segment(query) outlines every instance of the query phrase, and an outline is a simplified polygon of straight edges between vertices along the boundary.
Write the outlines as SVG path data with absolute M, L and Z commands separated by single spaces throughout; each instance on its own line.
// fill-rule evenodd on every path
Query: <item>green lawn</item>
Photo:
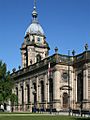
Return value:
M 51 116 L 47 115 L 49 116 L 45 115 L 37 116 L 36 115 L 30 116 L 26 115 L 28 116 L 24 115 L 26 116 L 22 115 L 24 116 L 18 116 L 20 115 L 17 116 L 13 115 L 13 117 L 10 113 L 9 115 L 2 115 L 4 116 L 0 115 L 0 120 L 90 120 L 90 118 L 80 118 L 76 117 L 62 116 Z

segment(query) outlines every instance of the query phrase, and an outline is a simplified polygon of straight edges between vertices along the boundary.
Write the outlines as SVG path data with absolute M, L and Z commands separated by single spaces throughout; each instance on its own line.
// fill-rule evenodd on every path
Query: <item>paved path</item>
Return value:
M 21 114 L 17 113 L 16 114 L 14 113 L 15 114 L 12 113 L 8 114 L 10 113 L 3 114 L 5 113 L 1 113 L 0 116 L 50 116 L 63 115 L 68 115 L 68 113 L 55 113 L 49 114 L 51 113 L 39 113 L 41 114 L 37 113 L 36 114 L 30 113 L 31 114 L 27 113 L 19 113 Z

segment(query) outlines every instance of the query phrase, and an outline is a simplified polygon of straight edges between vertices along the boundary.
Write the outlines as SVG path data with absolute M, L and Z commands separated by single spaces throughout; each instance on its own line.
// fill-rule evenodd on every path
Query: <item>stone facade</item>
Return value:
M 33 19 L 31 24 L 25 35 L 23 44 L 22 44 L 21 48 L 22 64 L 22 68 L 18 70 L 13 72 L 11 75 L 14 80 L 15 84 L 13 91 L 17 96 L 18 97 L 18 101 L 14 106 L 14 111 L 29 111 L 31 112 L 36 109 L 37 111 L 42 110 L 42 111 L 57 110 L 57 111 L 70 109 L 80 109 L 82 104 L 82 109 L 90 109 L 90 51 L 87 50 L 80 54 L 71 56 L 67 55 L 62 55 L 58 53 L 57 49 L 55 50 L 55 54 L 49 56 L 49 48 L 50 50 L 48 43 L 46 42 L 46 38 L 40 25 L 38 27 L 37 14 L 36 8 L 34 5 L 34 11 L 33 9 L 32 15 Z
M 90 109 L 90 79 L 89 75 L 90 69 L 90 58 L 85 58 L 86 53 L 89 57 L 90 55 L 90 51 L 85 51 L 87 52 L 84 52 L 78 56 L 78 55 L 71 57 L 69 66 L 68 65 L 68 56 L 57 54 L 57 53 L 34 64 L 17 71 L 12 74 L 13 79 L 14 77 L 15 85 L 14 90 L 13 90 L 18 97 L 18 104 L 15 109 L 18 108 L 18 111 L 32 111 L 32 108 L 42 109 L 46 110 L 51 108 L 54 109 L 59 110 L 68 109 L 68 108 L 70 104 L 70 108 L 75 109 L 80 109 L 80 105 L 82 101 L 83 107 L 85 109 Z M 48 67 L 48 63 L 50 63 L 50 67 L 49 69 Z M 49 75 L 48 77 L 48 73 L 49 71 Z M 69 76 L 69 80 L 68 78 Z

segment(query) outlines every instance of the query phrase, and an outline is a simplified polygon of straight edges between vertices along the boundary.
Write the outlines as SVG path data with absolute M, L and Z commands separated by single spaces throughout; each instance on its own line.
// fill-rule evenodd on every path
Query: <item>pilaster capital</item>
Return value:
M 21 82 L 20 85 L 20 87 L 23 87 L 23 82 Z
M 53 71 L 60 71 L 59 65 L 56 65 L 53 69 Z

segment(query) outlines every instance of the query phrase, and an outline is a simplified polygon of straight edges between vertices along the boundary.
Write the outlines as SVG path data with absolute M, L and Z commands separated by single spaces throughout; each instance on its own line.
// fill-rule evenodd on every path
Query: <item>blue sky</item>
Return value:
M 68 54 L 69 49 L 72 53 L 73 48 L 76 52 L 76 54 L 83 52 L 85 43 L 88 43 L 90 50 L 90 0 L 37 0 L 37 7 L 39 23 L 41 24 L 44 30 L 46 37 L 51 49 L 50 51 L 50 55 L 54 53 L 54 49 L 57 45 L 60 54 Z M 31 15 L 33 8 L 33 0 L 0 0 L 0 59 L 7 64 L 7 68 L 11 71 L 14 67 L 18 69 L 18 66 L 21 65 L 21 59 L 20 48 L 24 38 L 25 31 L 31 22 L 32 17 Z

